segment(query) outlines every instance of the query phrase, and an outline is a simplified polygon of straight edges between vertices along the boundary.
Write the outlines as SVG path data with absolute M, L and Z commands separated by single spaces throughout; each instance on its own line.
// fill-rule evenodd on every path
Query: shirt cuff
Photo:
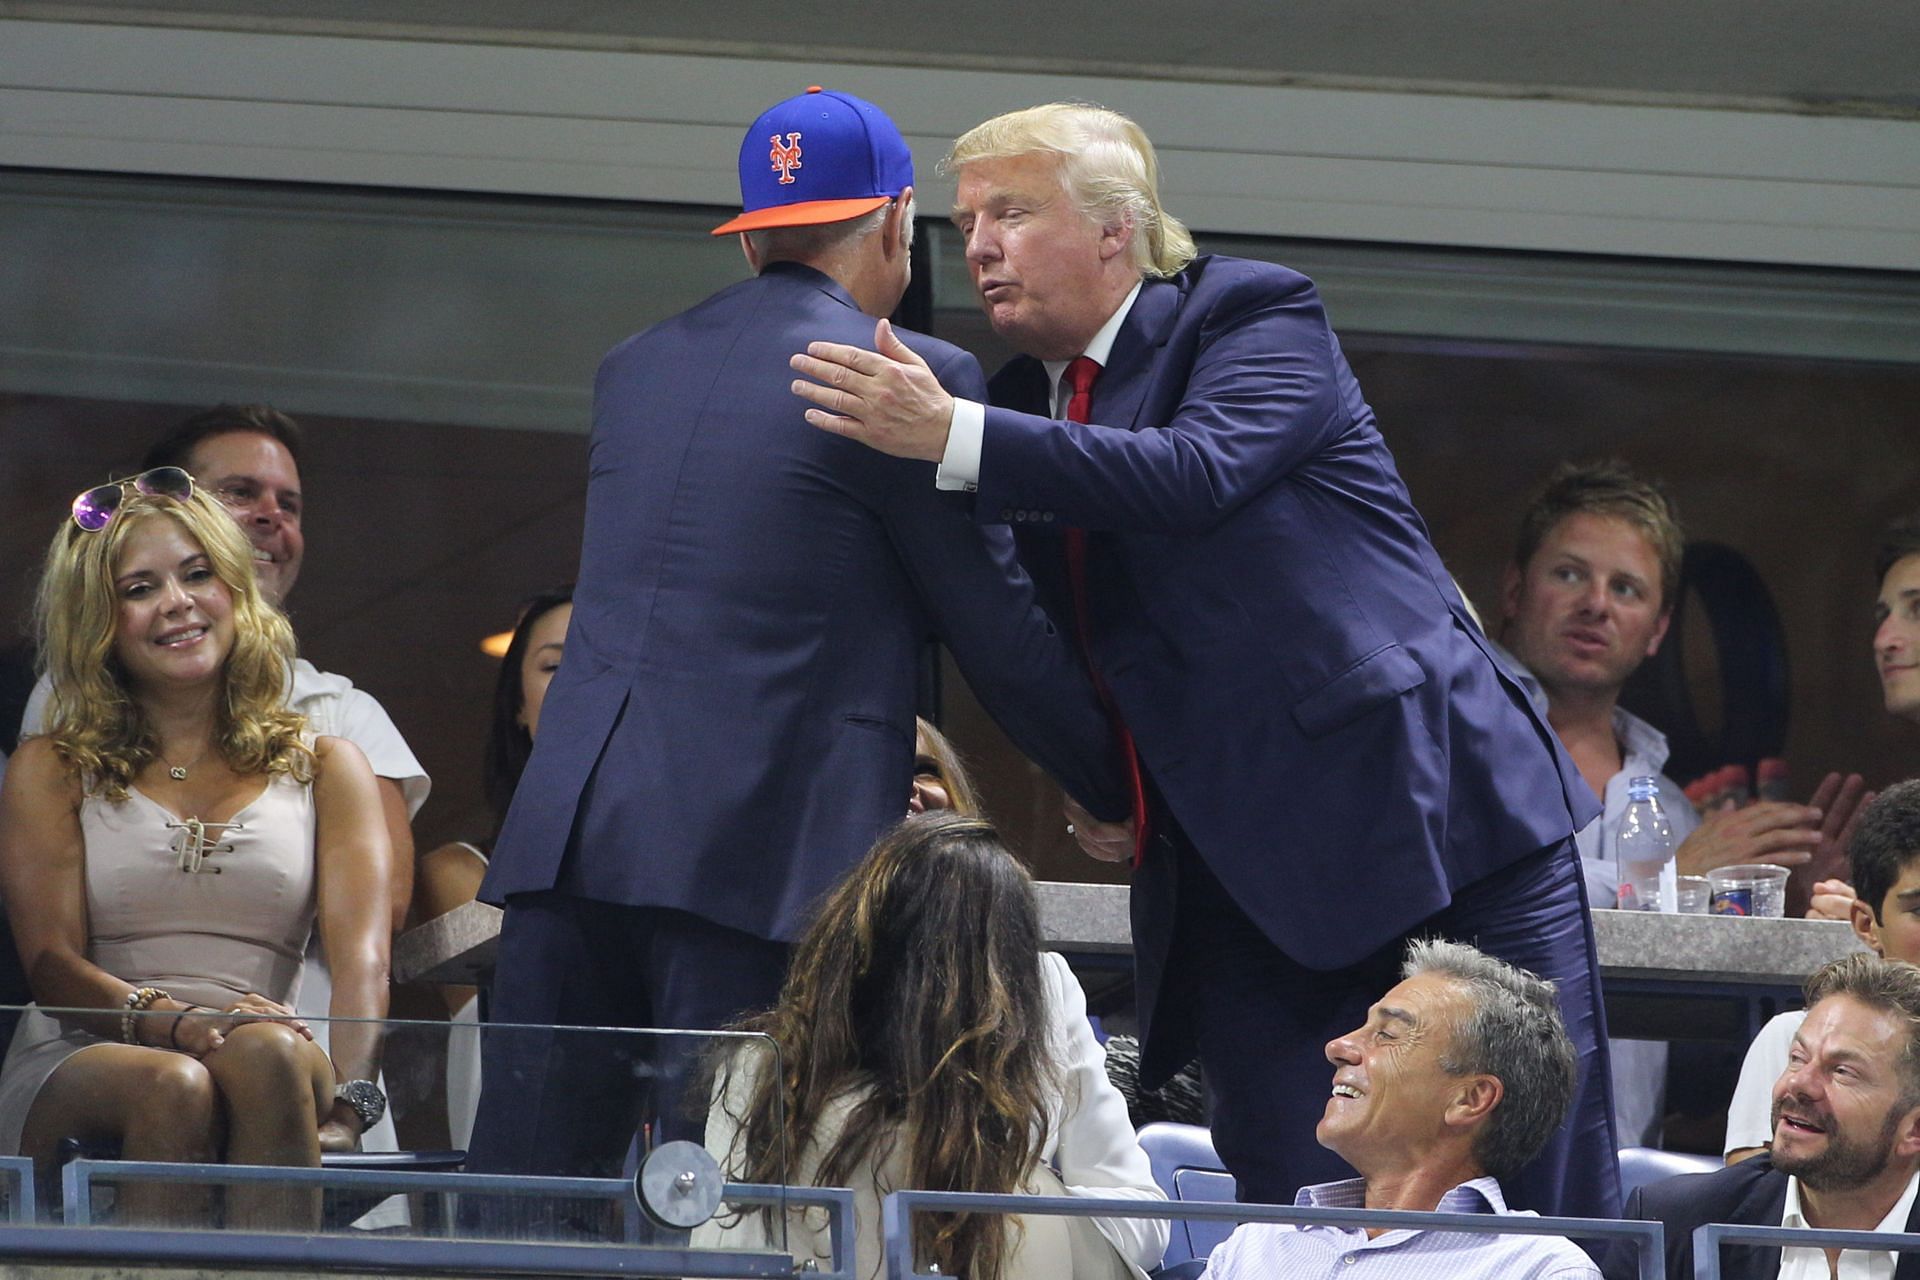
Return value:
M 984 431 L 984 408 L 980 403 L 957 398 L 954 402 L 946 448 L 936 474 L 936 488 L 940 490 L 965 491 L 970 492 L 977 490 Z

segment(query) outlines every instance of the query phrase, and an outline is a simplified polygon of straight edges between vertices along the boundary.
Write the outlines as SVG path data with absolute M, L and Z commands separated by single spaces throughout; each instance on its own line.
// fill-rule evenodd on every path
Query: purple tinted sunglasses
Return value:
M 71 509 L 71 519 L 81 530 L 96 532 L 106 527 L 121 506 L 126 487 L 130 485 L 139 493 L 152 497 L 165 497 L 184 502 L 193 497 L 193 482 L 188 472 L 179 467 L 163 466 L 146 471 L 136 476 L 89 489 L 74 498 Z

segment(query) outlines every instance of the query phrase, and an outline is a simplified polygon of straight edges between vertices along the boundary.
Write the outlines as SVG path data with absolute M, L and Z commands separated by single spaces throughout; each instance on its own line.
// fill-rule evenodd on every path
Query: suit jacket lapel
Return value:
M 1787 1184 L 1787 1175 L 1770 1169 L 1768 1175 L 1756 1180 L 1725 1220 L 1756 1225 L 1779 1226 L 1784 1213 Z M 1778 1248 L 1729 1244 L 1723 1248 L 1724 1265 L 1722 1274 L 1730 1280 L 1776 1280 L 1781 1263 L 1781 1252 Z
M 1896 1280 L 1920 1280 L 1920 1253 L 1906 1252 L 1896 1255 L 1897 1261 L 1894 1276 Z M 1909 1233 L 1920 1233 L 1920 1197 L 1916 1197 L 1915 1203 L 1910 1210 L 1909 1217 L 1904 1229 Z
M 1106 366 L 1094 387 L 1091 416 L 1096 423 L 1112 427 L 1132 428 L 1141 409 L 1159 351 L 1168 338 L 1185 296 L 1185 276 L 1180 282 L 1147 280 L 1116 337 Z

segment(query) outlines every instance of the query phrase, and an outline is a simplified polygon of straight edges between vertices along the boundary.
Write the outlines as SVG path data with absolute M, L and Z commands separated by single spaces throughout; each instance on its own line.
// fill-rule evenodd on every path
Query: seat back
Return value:
M 1138 1130 L 1138 1141 L 1148 1156 L 1156 1184 L 1174 1201 L 1237 1201 L 1237 1185 L 1218 1157 L 1207 1128 L 1171 1122 L 1152 1122 Z M 1193 1259 L 1203 1260 L 1232 1232 L 1231 1222 L 1174 1220 L 1171 1224 L 1170 1240 L 1162 1265 L 1168 1269 Z
M 1681 1174 L 1710 1172 L 1723 1167 L 1723 1161 L 1710 1156 L 1669 1151 L 1646 1147 L 1629 1147 L 1618 1151 L 1618 1163 L 1623 1199 L 1638 1188 Z

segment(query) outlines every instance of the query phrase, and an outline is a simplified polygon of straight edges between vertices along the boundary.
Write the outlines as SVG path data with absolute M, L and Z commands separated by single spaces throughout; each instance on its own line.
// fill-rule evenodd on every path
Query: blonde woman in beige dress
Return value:
M 61 1138 L 119 1144 L 126 1159 L 317 1167 L 322 1149 L 351 1149 L 379 1111 L 377 1023 L 335 1025 L 331 1060 L 291 1011 L 306 939 L 317 923 L 333 967 L 333 1017 L 376 1020 L 386 1015 L 390 851 L 373 774 L 351 742 L 310 735 L 283 697 L 294 641 L 285 620 L 256 590 L 249 544 L 229 516 L 179 469 L 163 468 L 82 494 L 50 550 L 37 604 L 41 651 L 54 687 L 44 735 L 21 744 L 0 787 L 0 887 L 37 1006 L 23 1020 L 0 1076 L 0 1143 L 48 1165 Z M 234 1186 L 224 1194 L 227 1226 L 312 1228 L 319 1208 L 313 1192 Z M 204 1221 L 209 1195 L 162 1184 L 126 1184 L 119 1202 L 130 1220 Z

